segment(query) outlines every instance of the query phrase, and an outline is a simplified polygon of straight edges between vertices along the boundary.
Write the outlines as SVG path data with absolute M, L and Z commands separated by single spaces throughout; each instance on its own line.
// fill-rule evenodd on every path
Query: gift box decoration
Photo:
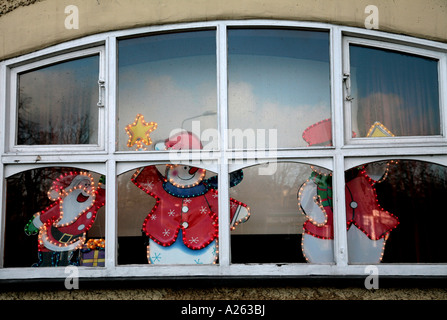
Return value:
M 104 239 L 89 239 L 83 246 L 81 250 L 81 266 L 102 267 L 105 265 L 105 243 Z

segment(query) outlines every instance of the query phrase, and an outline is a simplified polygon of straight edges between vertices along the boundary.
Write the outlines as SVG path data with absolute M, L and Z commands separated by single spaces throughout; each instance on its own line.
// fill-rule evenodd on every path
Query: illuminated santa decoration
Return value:
M 96 187 L 92 176 L 86 172 L 71 172 L 62 175 L 54 181 L 51 188 L 48 192 L 48 198 L 55 202 L 40 212 L 36 213 L 33 218 L 29 221 L 25 228 L 25 232 L 29 235 L 38 233 L 38 253 L 39 261 L 33 266 L 63 266 L 69 263 L 70 254 L 81 247 L 84 243 L 86 239 L 86 233 L 92 226 L 96 218 L 97 211 L 104 205 L 105 199 L 105 189 L 101 183 Z
M 164 177 L 158 170 L 156 166 L 147 166 L 137 171 L 132 178 L 133 183 L 154 198 L 156 203 L 145 219 L 143 225 L 143 231 L 149 238 L 147 253 L 148 262 L 154 264 L 211 264 L 216 262 L 218 257 L 218 204 L 217 177 L 206 178 L 206 170 L 192 166 L 177 164 L 167 164 Z M 189 132 L 182 132 L 157 145 L 157 149 L 162 148 L 166 150 L 201 149 L 200 140 Z M 249 217 L 249 208 L 243 203 L 230 198 L 231 229 L 235 228 L 238 224 L 246 221 Z M 238 184 L 242 179 L 242 171 L 238 171 L 230 176 L 231 186 Z
M 374 185 L 383 181 L 388 176 L 389 166 L 393 161 L 383 161 L 362 166 L 350 170 L 345 183 L 345 192 L 348 252 L 349 263 L 379 263 L 382 259 L 386 242 L 392 230 L 398 226 L 399 222 L 397 217 L 380 207 Z M 308 262 L 319 263 L 329 263 L 334 262 L 334 252 L 333 241 L 334 237 L 332 195 L 332 173 L 327 169 L 312 167 L 312 173 L 310 177 L 300 188 L 298 194 L 298 204 L 301 212 L 305 215 L 307 219 L 303 226 L 302 245 L 303 254 Z M 318 123 L 308 128 L 302 136 L 310 145 L 331 145 L 331 138 L 327 136 L 330 131 L 330 120 Z M 371 137 L 388 136 L 393 134 L 381 124 L 375 122 L 367 135 Z M 323 133 L 319 132 L 320 125 Z

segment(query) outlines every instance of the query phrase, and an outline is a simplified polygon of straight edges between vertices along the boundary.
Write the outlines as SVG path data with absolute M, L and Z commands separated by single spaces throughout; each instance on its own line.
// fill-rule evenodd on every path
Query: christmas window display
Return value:
M 399 219 L 394 215 L 381 207 L 375 189 L 375 185 L 383 181 L 388 175 L 389 167 L 394 161 L 369 164 L 349 170 L 345 174 L 346 219 L 348 238 L 348 255 L 350 263 L 380 263 L 384 253 L 386 241 L 391 233 L 399 224 Z M 304 225 L 304 232 L 302 244 L 303 253 L 307 261 L 318 263 L 326 263 L 334 260 L 333 244 L 334 234 L 332 196 L 332 173 L 313 167 L 309 180 L 301 186 L 298 195 L 298 204 L 301 212 L 306 216 L 307 220 Z M 303 132 L 303 138 L 310 144 L 321 144 L 332 145 L 328 128 L 330 121 L 325 120 L 312 125 Z M 380 122 L 374 122 L 368 132 L 368 137 L 389 137 L 394 135 Z
M 447 263 L 446 241 L 440 229 L 447 221 L 440 200 L 447 189 L 447 167 L 427 162 L 407 160 L 385 161 L 364 164 L 346 171 L 345 176 L 346 183 L 345 190 L 346 225 L 349 263 L 373 264 L 378 263 Z M 307 219 L 303 226 L 302 248 L 305 259 L 310 263 L 327 263 L 333 261 L 333 207 L 332 172 L 312 165 L 309 179 L 300 188 L 298 195 L 299 210 Z
M 104 176 L 73 168 L 43 168 L 23 172 L 8 178 L 8 185 L 6 219 L 5 266 L 38 267 L 52 267 L 72 265 L 80 265 L 81 253 L 80 251 L 90 235 L 95 234 L 104 234 L 104 219 L 105 189 Z M 95 225 L 96 220 L 101 221 Z M 98 215 L 102 216 L 97 219 Z
M 442 250 L 436 252 L 432 247 L 425 246 L 418 241 L 429 234 L 428 228 L 419 228 L 424 224 L 426 212 L 439 212 L 439 203 L 436 194 L 446 189 L 446 170 L 443 166 L 417 161 L 386 160 L 369 163 L 345 171 L 345 208 L 349 263 L 412 262 L 443 262 L 447 261 Z M 326 263 L 333 260 L 333 239 L 332 172 L 312 165 L 309 179 L 300 188 L 298 195 L 299 210 L 308 219 L 304 224 L 302 247 L 307 262 Z M 325 120 L 308 127 L 303 134 L 303 139 L 310 144 L 331 145 L 330 121 Z M 367 137 L 390 137 L 395 135 L 381 122 L 375 121 L 367 130 Z M 408 183 L 408 192 L 404 192 L 403 184 Z M 421 182 L 426 181 L 426 191 Z M 406 205 L 413 202 L 413 207 Z M 418 230 L 414 235 L 411 230 Z M 441 221 L 446 221 L 442 216 Z M 427 260 L 423 259 L 426 254 Z
M 152 209 L 148 212 L 145 206 L 135 206 L 135 210 L 147 214 L 142 222 L 142 234 L 147 237 L 146 242 L 147 262 L 151 264 L 215 264 L 218 259 L 218 179 L 216 175 L 209 175 L 205 169 L 189 165 L 177 164 L 167 164 L 163 166 L 150 165 L 140 168 L 132 175 L 131 180 L 134 185 L 132 195 L 128 192 L 128 196 L 138 195 L 138 189 L 145 193 L 156 201 L 150 205 Z M 163 150 L 181 150 L 202 149 L 202 143 L 193 133 L 182 131 L 165 140 L 157 143 L 155 148 Z M 250 216 L 250 209 L 246 204 L 234 199 L 230 199 L 230 228 L 235 229 L 239 224 L 247 221 Z M 237 185 L 243 181 L 243 172 L 239 170 L 230 174 L 230 187 Z

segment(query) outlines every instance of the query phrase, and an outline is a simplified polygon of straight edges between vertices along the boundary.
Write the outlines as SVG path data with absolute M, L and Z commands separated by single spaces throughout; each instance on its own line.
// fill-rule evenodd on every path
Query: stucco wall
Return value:
M 0 2 L 0 60 L 27 53 L 65 41 L 105 31 L 145 26 L 185 22 L 230 19 L 272 19 L 325 22 L 364 28 L 364 22 L 367 15 L 364 11 L 366 6 L 372 4 L 379 8 L 379 30 L 447 42 L 447 0 L 345 0 L 341 1 L 323 0 L 202 0 L 5 0 Z M 383 288 L 371 291 L 359 286 L 303 286 L 299 284 L 292 286 L 264 286 L 260 280 L 259 286 L 210 286 L 198 288 L 191 286 L 182 288 L 137 286 L 131 289 L 125 288 L 109 288 L 105 289 L 101 287 L 68 291 L 61 285 L 61 289 L 28 289 L 18 290 L 13 287 L 0 288 L 0 299 L 152 299 L 156 300 L 167 299 L 303 299 L 307 300 L 328 299 L 425 299 L 430 300 L 447 299 L 447 290 L 444 285 L 445 281 L 440 283 L 439 287 L 426 287 L 413 284 Z M 64 11 L 67 5 L 76 5 L 79 9 L 79 29 L 66 29 L 64 23 L 67 15 Z
M 341 0 L 337 1 L 329 0 L 243 0 L 177 0 L 173 1 L 153 0 L 28 0 L 3 0 L 0 11 L 0 60 L 28 52 L 71 39 L 106 31 L 136 27 L 184 22 L 229 19 L 274 19 L 324 22 L 365 28 L 365 6 L 376 5 L 379 11 L 379 30 L 410 35 L 440 41 L 447 42 L 447 0 L 441 0 Z M 79 29 L 69 29 L 65 28 L 65 8 L 69 5 L 75 5 L 79 10 Z
M 392 282 L 384 280 L 378 280 L 379 288 L 368 290 L 363 285 L 363 279 L 331 281 L 330 279 L 321 281 L 267 280 L 222 282 L 210 280 L 195 281 L 187 280 L 187 282 L 178 281 L 164 282 L 152 281 L 134 282 L 111 281 L 90 283 L 80 280 L 78 290 L 65 290 L 63 280 L 49 283 L 33 283 L 25 285 L 14 283 L 8 285 L 4 289 L 0 283 L 0 300 L 336 300 L 340 301 L 349 300 L 447 300 L 447 290 L 444 280 L 407 280 Z

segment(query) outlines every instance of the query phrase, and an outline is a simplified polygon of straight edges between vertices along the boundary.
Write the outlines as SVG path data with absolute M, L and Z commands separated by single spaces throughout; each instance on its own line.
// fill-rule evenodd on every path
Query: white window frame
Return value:
M 344 96 L 345 108 L 345 138 L 346 144 L 367 146 L 372 145 L 377 146 L 385 143 L 390 147 L 395 147 L 403 144 L 414 144 L 427 145 L 427 143 L 435 145 L 445 144 L 447 141 L 447 124 L 445 111 L 447 98 L 447 92 L 443 89 L 447 85 L 445 77 L 445 71 L 447 67 L 447 53 L 440 51 L 429 50 L 422 47 L 414 46 L 409 44 L 405 45 L 389 41 L 374 40 L 350 36 L 345 36 L 343 40 L 343 72 L 345 80 Z M 351 134 L 352 130 L 351 110 L 352 100 L 348 97 L 350 94 L 349 89 L 351 87 L 350 78 L 350 53 L 349 49 L 351 44 L 372 48 L 389 50 L 406 54 L 410 54 L 422 57 L 434 59 L 438 61 L 439 104 L 440 128 L 440 135 L 426 136 L 412 136 L 390 137 L 383 138 L 379 137 L 370 138 L 364 137 L 357 137 L 353 138 Z
M 345 208 L 344 171 L 365 162 L 389 159 L 413 159 L 433 162 L 447 166 L 447 146 L 445 137 L 423 137 L 412 140 L 396 138 L 396 146 L 388 144 L 352 143 L 345 135 L 345 126 L 348 122 L 343 79 L 345 64 L 347 39 L 366 39 L 369 44 L 376 42 L 405 50 L 420 50 L 439 57 L 442 131 L 446 135 L 446 99 L 447 69 L 446 64 L 447 44 L 377 31 L 319 23 L 289 21 L 257 20 L 233 21 L 229 20 L 159 26 L 109 32 L 71 41 L 16 58 L 0 62 L 0 119 L 6 119 L 0 123 L 0 149 L 1 153 L 0 172 L 0 214 L 0 235 L 4 234 L 5 222 L 6 178 L 18 172 L 44 166 L 73 166 L 106 174 L 106 256 L 105 267 L 78 267 L 79 278 L 162 278 L 181 277 L 190 278 L 207 276 L 220 278 L 283 277 L 367 277 L 364 265 L 352 265 L 348 264 Z M 168 266 L 156 265 L 117 265 L 117 174 L 142 166 L 169 162 L 169 152 L 122 152 L 115 149 L 116 134 L 117 102 L 116 98 L 117 82 L 117 38 L 155 33 L 203 29 L 216 28 L 217 72 L 218 130 L 221 135 L 220 148 L 209 157 L 206 168 L 219 174 L 219 265 Z M 255 152 L 236 152 L 228 149 L 228 138 L 223 133 L 228 126 L 227 69 L 227 27 L 244 27 L 268 27 L 301 28 L 313 30 L 328 30 L 330 35 L 331 87 L 331 107 L 333 126 L 333 146 L 289 149 L 280 149 L 259 158 Z M 271 161 L 290 161 L 316 165 L 333 170 L 334 198 L 334 250 L 335 262 L 331 264 L 232 264 L 229 223 L 229 182 L 228 173 L 237 169 Z M 6 118 L 10 122 L 9 108 L 11 97 L 10 79 L 12 69 L 44 58 L 57 59 L 62 54 L 73 55 L 103 44 L 104 69 L 102 69 L 106 87 L 105 100 L 106 106 L 103 111 L 101 144 L 87 151 L 83 145 L 77 150 L 34 147 L 26 150 L 17 149 L 11 150 L 10 131 Z M 377 264 L 379 276 L 403 277 L 434 276 L 447 277 L 447 264 Z M 68 276 L 64 268 L 3 268 L 4 237 L 0 236 L 0 280 L 57 278 L 64 279 Z M 178 161 L 186 163 L 192 160 L 200 160 L 203 152 L 197 151 L 186 155 Z M 241 160 L 244 164 L 234 164 L 234 160 Z
M 19 65 L 9 69 L 10 77 L 9 92 L 7 104 L 11 107 L 7 109 L 9 121 L 7 130 L 8 136 L 6 143 L 7 152 L 22 154 L 52 153 L 69 152 L 86 152 L 104 150 L 104 113 L 105 87 L 99 84 L 105 84 L 105 50 L 104 46 L 99 46 L 58 55 L 27 63 L 26 60 Z M 90 56 L 98 55 L 99 59 L 98 90 L 99 94 L 98 98 L 102 103 L 101 107 L 98 104 L 98 125 L 97 123 L 98 140 L 97 144 L 73 145 L 66 144 L 62 145 L 16 145 L 17 131 L 17 107 L 18 89 L 17 85 L 19 74 L 28 71 L 57 63 Z

